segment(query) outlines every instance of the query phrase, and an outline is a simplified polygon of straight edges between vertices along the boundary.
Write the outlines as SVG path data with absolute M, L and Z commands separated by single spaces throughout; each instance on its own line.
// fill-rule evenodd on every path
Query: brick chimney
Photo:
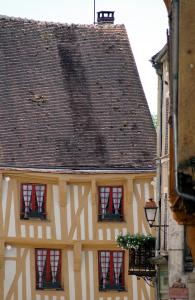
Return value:
M 101 11 L 97 12 L 97 23 L 100 24 L 114 24 L 114 11 Z

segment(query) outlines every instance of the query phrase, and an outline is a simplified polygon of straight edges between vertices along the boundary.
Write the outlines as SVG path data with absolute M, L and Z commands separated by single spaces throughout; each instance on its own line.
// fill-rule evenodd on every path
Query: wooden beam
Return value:
M 127 203 L 128 205 L 132 205 L 133 199 L 133 179 L 127 179 Z
M 97 193 L 96 179 L 97 178 L 93 177 L 92 176 L 91 185 L 92 189 L 91 187 L 92 193 L 92 205 L 95 206 L 96 205 Z
M 5 253 L 5 245 L 4 240 L 1 239 L 0 242 L 0 299 L 4 299 L 4 287 L 5 271 L 5 266 L 4 268 L 5 261 L 5 257 L 4 259 Z
M 2 269 L 4 265 L 4 253 L 5 245 L 4 240 L 0 240 L 0 269 Z
M 60 206 L 65 207 L 67 202 L 67 183 L 66 178 L 62 177 L 64 176 L 59 176 L 59 192 L 60 202 Z
M 81 270 L 81 256 L 82 246 L 81 241 L 76 241 L 74 244 L 74 270 L 76 272 L 80 272 Z

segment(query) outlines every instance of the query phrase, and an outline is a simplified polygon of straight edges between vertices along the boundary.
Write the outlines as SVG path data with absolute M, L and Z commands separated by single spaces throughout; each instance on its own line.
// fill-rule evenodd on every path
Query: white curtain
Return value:
M 37 266 L 39 277 L 38 287 L 41 288 L 43 287 L 43 273 L 45 265 L 47 253 L 47 250 L 42 249 L 38 249 L 40 250 L 37 250 Z
M 110 252 L 106 252 L 102 251 L 100 254 L 100 264 L 101 272 L 103 280 L 103 288 L 105 288 L 106 284 L 106 278 L 108 273 L 110 261 Z
M 38 212 L 41 213 L 43 212 L 43 203 L 44 199 L 45 187 L 44 185 L 35 185 L 36 196 L 38 208 Z
M 56 281 L 57 274 L 59 263 L 60 250 L 50 250 L 50 263 L 51 267 L 52 279 L 52 283 L 55 283 Z
M 115 214 L 119 214 L 119 209 L 121 201 L 122 195 L 122 188 L 116 187 L 118 188 L 113 188 L 113 203 L 115 211 Z
M 119 285 L 119 277 L 121 273 L 121 270 L 123 258 L 123 253 L 121 252 L 113 252 L 113 258 L 114 270 L 115 284 L 118 285 Z
M 23 192 L 24 208 L 24 218 L 28 218 L 29 212 L 31 201 L 32 189 L 32 185 L 22 185 Z
M 101 212 L 102 218 L 106 213 L 106 208 L 108 204 L 109 196 L 110 192 L 110 188 L 108 187 L 101 187 L 100 190 L 100 200 L 101 208 Z

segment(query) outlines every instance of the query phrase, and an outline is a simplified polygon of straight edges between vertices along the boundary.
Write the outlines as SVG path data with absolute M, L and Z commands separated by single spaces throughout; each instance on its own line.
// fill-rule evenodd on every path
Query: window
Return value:
M 119 186 L 120 187 L 112 186 L 114 187 L 104 186 L 100 187 L 99 188 L 99 221 L 119 221 L 123 220 L 123 187 Z
M 21 218 L 23 219 L 36 218 L 45 219 L 46 217 L 46 185 L 40 184 L 22 184 L 21 187 Z
M 124 290 L 124 251 L 99 251 L 98 255 L 99 257 L 99 290 Z
M 36 263 L 35 261 L 36 271 L 36 288 L 39 289 L 61 289 L 61 250 L 51 249 L 36 249 L 35 252 L 35 257 Z

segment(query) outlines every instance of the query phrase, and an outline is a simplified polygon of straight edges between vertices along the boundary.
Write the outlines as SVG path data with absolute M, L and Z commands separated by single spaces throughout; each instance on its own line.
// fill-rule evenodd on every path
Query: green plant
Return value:
M 156 129 L 157 129 L 158 121 L 157 114 L 152 114 L 152 118 L 153 124 L 155 128 Z
M 122 235 L 122 234 L 123 233 L 119 234 L 116 240 L 117 243 L 119 247 L 120 247 L 123 249 L 137 249 L 141 246 L 151 241 L 155 241 L 155 237 L 154 237 L 150 234 L 146 235 L 142 234 L 131 234 L 127 233 L 126 235 Z

